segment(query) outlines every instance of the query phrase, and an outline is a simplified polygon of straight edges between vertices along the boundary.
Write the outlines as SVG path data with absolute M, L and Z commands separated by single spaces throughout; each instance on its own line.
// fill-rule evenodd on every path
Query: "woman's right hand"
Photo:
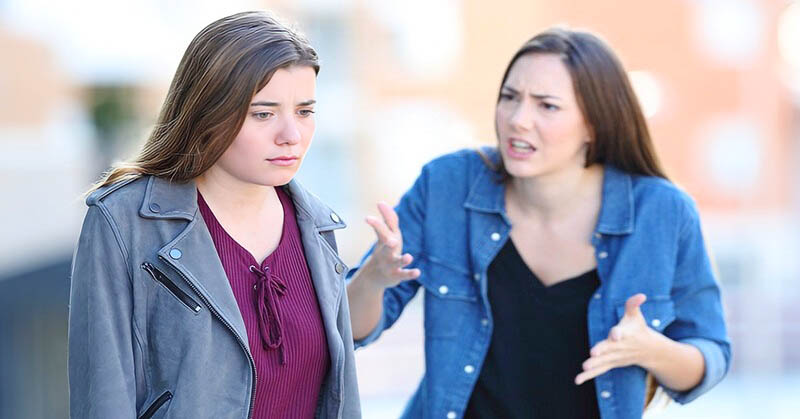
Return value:
M 377 242 L 372 253 L 365 262 L 361 269 L 367 273 L 366 277 L 370 278 L 374 285 L 382 289 L 394 286 L 404 281 L 418 278 L 421 273 L 419 269 L 405 269 L 414 259 L 409 253 L 403 254 L 402 249 L 403 242 L 397 214 L 386 202 L 379 202 L 377 206 L 382 218 L 367 216 L 366 221 L 374 230 L 377 236 Z

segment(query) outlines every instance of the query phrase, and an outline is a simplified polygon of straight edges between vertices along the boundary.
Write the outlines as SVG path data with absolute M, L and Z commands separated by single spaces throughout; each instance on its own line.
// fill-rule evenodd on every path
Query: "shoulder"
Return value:
M 489 147 L 483 147 L 479 148 L 465 148 L 436 157 L 426 164 L 425 167 L 438 170 L 447 169 L 466 170 L 478 164 L 485 165 L 484 158 L 481 157 L 482 153 L 491 162 L 496 163 L 498 158 L 496 149 Z
M 126 203 L 135 202 L 137 205 L 141 203 L 146 191 L 149 176 L 141 176 L 139 177 L 122 180 L 102 187 L 94 191 L 88 195 L 85 201 L 88 206 L 104 205 L 107 206 L 116 206 L 122 203 Z
M 90 193 L 85 200 L 88 207 L 84 220 L 79 240 L 94 243 L 98 247 L 104 241 L 103 237 L 112 237 L 119 247 L 124 259 L 128 258 L 128 246 L 124 237 L 130 237 L 130 220 L 138 217 L 138 213 L 147 185 L 147 178 L 139 177 L 119 181 L 102 187 Z
M 481 174 L 492 171 L 487 163 L 493 164 L 497 164 L 499 160 L 496 149 L 489 147 L 483 147 L 479 148 L 467 148 L 439 156 L 430 161 L 423 168 L 422 175 L 434 179 L 444 180 L 454 184 L 469 183 L 470 180 Z
M 98 189 L 90 194 L 86 199 L 86 203 L 89 208 L 89 213 L 93 209 L 97 209 L 112 226 L 113 228 L 118 229 L 122 226 L 128 225 L 135 222 L 140 218 L 139 213 L 148 187 L 150 175 L 135 178 L 122 180 Z
M 669 180 L 658 177 L 635 175 L 631 175 L 634 197 L 637 207 L 642 208 L 652 207 L 660 209 L 660 213 L 667 211 L 674 217 L 684 221 L 697 219 L 699 216 L 695 200 L 682 188 Z

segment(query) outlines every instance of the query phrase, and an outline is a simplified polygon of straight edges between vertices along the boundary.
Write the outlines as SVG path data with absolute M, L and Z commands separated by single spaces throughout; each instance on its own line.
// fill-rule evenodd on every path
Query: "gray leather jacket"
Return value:
M 195 183 L 175 184 L 156 177 L 144 177 L 100 189 L 87 198 L 88 209 L 72 264 L 69 328 L 69 375 L 72 418 L 250 418 L 256 375 L 243 320 L 209 233 L 197 208 Z M 334 231 L 345 226 L 337 215 L 294 181 L 284 187 L 294 201 L 305 254 L 318 298 L 330 354 L 331 366 L 320 393 L 316 417 L 325 418 L 361 418 L 354 360 L 352 336 L 344 276 L 346 267 L 337 255 Z

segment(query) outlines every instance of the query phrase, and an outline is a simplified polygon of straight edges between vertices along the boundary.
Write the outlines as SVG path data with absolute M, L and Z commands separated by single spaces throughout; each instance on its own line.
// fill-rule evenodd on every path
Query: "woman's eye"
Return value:
M 310 116 L 315 113 L 315 111 L 310 109 L 301 109 L 303 110 L 299 110 L 298 112 L 300 115 L 305 117 Z
M 510 100 L 514 99 L 514 95 L 507 93 L 501 93 L 500 95 L 500 99 L 503 100 Z
M 272 117 L 273 114 L 270 112 L 256 112 L 252 115 L 256 118 L 262 120 L 266 120 Z
M 561 109 L 557 106 L 546 102 L 541 102 L 540 106 L 544 109 L 548 111 L 555 111 Z

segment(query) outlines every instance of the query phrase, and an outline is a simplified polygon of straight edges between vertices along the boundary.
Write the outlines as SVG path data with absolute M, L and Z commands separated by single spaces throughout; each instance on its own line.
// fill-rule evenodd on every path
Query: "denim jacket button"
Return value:
M 486 326 L 488 326 L 489 322 L 490 321 L 486 318 L 483 318 L 481 321 L 481 325 L 485 327 Z
M 475 370 L 474 366 L 470 365 L 466 365 L 464 368 L 465 373 L 470 374 L 472 374 Z
M 491 240 L 495 241 L 499 241 L 500 239 L 500 234 L 496 232 L 495 232 L 491 234 Z
M 455 419 L 457 416 L 456 412 L 452 411 L 451 411 L 447 413 L 447 418 L 450 419 Z
M 481 277 L 479 273 L 475 273 L 473 276 L 473 278 L 475 281 L 479 281 Z
M 447 294 L 449 290 L 449 288 L 447 286 L 443 285 L 441 286 L 440 286 L 438 290 L 439 290 L 440 294 Z
M 602 238 L 602 234 L 600 233 L 594 233 L 594 237 L 598 239 Z
M 602 391 L 600 394 L 602 398 L 607 399 L 611 397 L 611 393 L 608 391 Z
M 169 251 L 169 256 L 173 259 L 179 259 L 182 257 L 182 253 L 179 249 L 175 248 L 174 248 Z
M 608 255 L 608 253 L 604 251 L 602 251 L 598 253 L 598 258 L 603 259 L 605 259 Z
M 341 221 L 338 215 L 334 213 L 331 213 L 330 216 L 331 220 L 336 223 L 339 223 Z
M 343 264 L 341 263 L 336 263 L 335 268 L 335 270 L 337 274 L 341 274 L 344 270 L 345 269 Z
M 654 319 L 651 321 L 651 325 L 654 327 L 658 327 L 662 324 L 661 323 L 660 319 Z
M 599 299 L 601 298 L 601 294 L 598 292 L 599 293 L 595 293 L 593 296 L 594 299 Z
M 159 204 L 155 203 L 153 203 L 149 205 L 149 209 L 154 213 L 158 213 L 160 212 L 160 208 Z

